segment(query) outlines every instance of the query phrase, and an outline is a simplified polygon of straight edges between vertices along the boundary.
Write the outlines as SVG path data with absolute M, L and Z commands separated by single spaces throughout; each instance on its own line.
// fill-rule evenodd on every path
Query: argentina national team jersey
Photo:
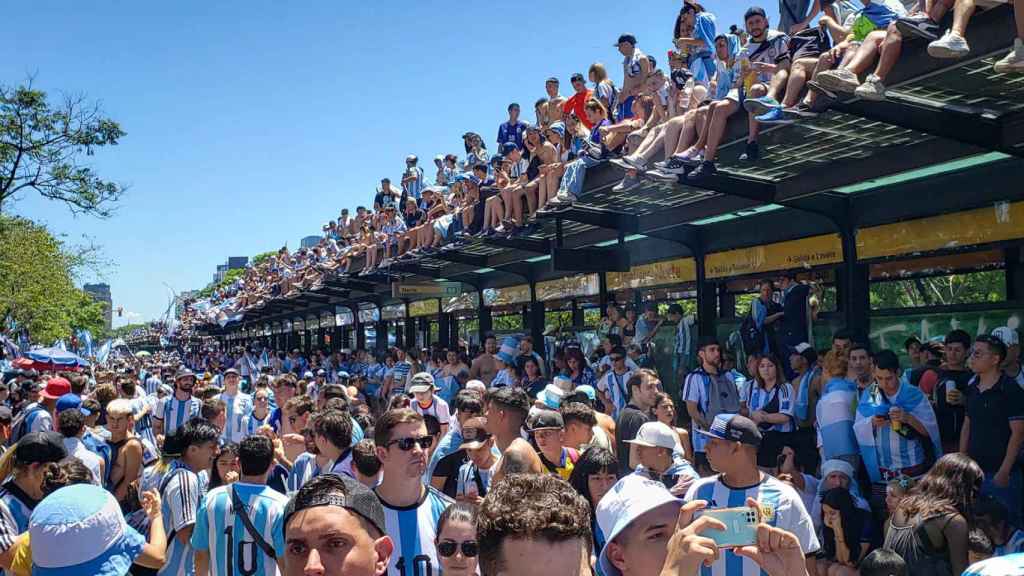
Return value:
M 228 443 L 239 443 L 244 436 L 242 432 L 243 419 L 247 417 L 253 410 L 253 401 L 251 395 L 239 392 L 234 395 L 221 394 L 220 399 L 224 401 L 226 406 L 225 413 L 225 427 L 221 437 Z
M 426 486 L 420 503 L 406 507 L 393 507 L 382 499 L 385 515 L 385 530 L 394 542 L 395 548 L 390 560 L 387 573 L 391 576 L 438 576 L 440 571 L 435 544 L 438 520 L 445 509 L 454 502 L 433 487 Z
M 994 546 L 994 556 L 1002 556 L 1024 552 L 1024 530 L 1015 529 L 1004 544 L 1000 546 Z
M 203 494 L 203 484 L 198 475 L 187 468 L 178 460 L 174 460 L 161 481 L 162 512 L 165 532 L 168 538 L 168 544 L 165 565 L 158 571 L 158 576 L 192 576 L 194 572 L 194 551 L 190 542 L 182 543 L 176 536 L 177 532 L 195 524 L 196 516 Z
M 820 547 L 811 519 L 799 494 L 790 486 L 768 475 L 762 475 L 762 482 L 753 486 L 735 489 L 724 484 L 720 479 L 720 474 L 695 481 L 686 494 L 684 501 L 707 500 L 709 509 L 743 507 L 748 497 L 753 498 L 761 504 L 764 522 L 791 532 L 797 536 L 804 554 L 816 552 Z M 759 576 L 763 574 L 759 565 L 749 559 L 736 555 L 730 551 L 724 551 L 711 567 L 701 566 L 701 576 Z
M 709 374 L 700 368 L 686 375 L 681 399 L 685 402 L 696 402 L 699 413 L 703 415 L 707 413 L 710 395 L 711 379 Z M 695 452 L 706 452 L 707 435 L 697 433 L 700 428 L 695 422 L 691 430 L 690 438 Z
M 252 413 L 246 416 L 242 419 L 242 423 L 240 427 L 240 438 L 244 439 L 249 436 L 254 435 L 261 427 L 270 425 L 270 411 L 261 419 Z
M 210 576 L 276 576 L 278 572 L 277 563 L 263 552 L 246 529 L 241 517 L 233 508 L 231 490 L 235 490 L 246 507 L 253 526 L 273 548 L 280 559 L 284 554 L 283 521 L 284 508 L 288 501 L 287 497 L 267 486 L 238 482 L 218 487 L 207 494 L 200 505 L 191 541 L 193 549 L 209 551 Z M 230 542 L 228 538 L 229 520 L 230 524 Z M 232 554 L 229 571 L 229 553 Z
M 152 413 L 159 401 L 155 395 L 147 395 L 130 400 L 132 412 L 135 418 L 135 431 L 138 436 L 156 446 L 156 438 L 153 430 L 152 417 Z M 146 413 L 141 416 L 137 416 L 145 411 Z
M 606 394 L 611 399 L 613 406 L 613 418 L 617 418 L 619 413 L 629 401 L 628 383 L 633 374 L 632 370 L 628 370 L 622 374 L 617 374 L 613 369 L 607 371 L 602 377 L 598 383 L 597 388 Z
M 162 385 L 162 382 L 157 376 L 153 375 L 146 378 L 144 384 L 144 388 L 146 394 L 156 395 L 160 386 Z
M 1005 556 L 995 556 L 971 565 L 964 571 L 962 576 L 1019 576 L 1024 575 L 1024 553 L 1018 553 Z
M 761 410 L 788 416 L 787 422 L 772 424 L 770 428 L 760 428 L 764 430 L 779 432 L 792 432 L 794 428 L 794 395 L 792 386 L 789 382 L 777 383 L 770 392 L 751 381 L 747 394 L 749 412 Z
M 316 463 L 314 454 L 308 452 L 304 452 L 297 457 L 289 474 L 286 483 L 287 490 L 289 494 L 296 492 L 308 481 L 319 474 L 319 468 Z
M 15 485 L 12 479 L 0 487 L 0 543 L 5 545 L 1 549 L 6 549 L 19 534 L 28 530 L 30 516 L 35 503 Z M 6 542 L 9 538 L 10 543 Z
M 169 435 L 186 423 L 200 412 L 200 400 L 194 397 L 190 397 L 186 400 L 180 400 L 173 396 L 169 396 L 160 400 L 156 413 L 156 417 L 161 418 L 163 422 L 163 433 L 165 436 Z

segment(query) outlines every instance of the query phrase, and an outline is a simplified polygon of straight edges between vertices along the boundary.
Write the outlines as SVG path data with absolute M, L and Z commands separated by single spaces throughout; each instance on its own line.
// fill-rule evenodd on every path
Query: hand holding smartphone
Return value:
M 757 541 L 757 527 L 760 520 L 759 509 L 751 507 L 739 507 L 735 508 L 713 509 L 705 509 L 703 514 L 714 518 L 723 523 L 726 527 L 725 531 L 714 529 L 707 529 L 704 535 L 714 541 L 719 548 L 732 548 L 755 545 Z

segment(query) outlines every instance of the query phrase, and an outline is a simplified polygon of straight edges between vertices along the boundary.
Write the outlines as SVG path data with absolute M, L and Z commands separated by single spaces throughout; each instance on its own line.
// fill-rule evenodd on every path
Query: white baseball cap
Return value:
M 1017 331 L 1007 326 L 1001 326 L 992 330 L 991 335 L 999 339 L 1007 346 L 1019 345 L 1019 336 Z
M 640 474 L 633 473 L 622 478 L 603 496 L 596 506 L 595 515 L 602 533 L 606 536 L 605 544 L 600 552 L 599 561 L 604 576 L 621 576 L 621 572 L 610 562 L 607 556 L 608 546 L 624 529 L 641 516 L 666 504 L 673 504 L 681 508 L 682 501 L 674 497 L 663 484 Z
M 660 447 L 675 451 L 681 449 L 678 436 L 668 425 L 660 422 L 647 422 L 641 426 L 635 438 L 631 440 L 625 440 L 626 443 L 650 447 Z

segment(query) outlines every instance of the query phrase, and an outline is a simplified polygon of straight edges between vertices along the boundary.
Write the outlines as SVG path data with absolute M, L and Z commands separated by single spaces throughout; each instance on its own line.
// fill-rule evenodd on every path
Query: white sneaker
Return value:
M 866 78 L 864 83 L 859 86 L 854 92 L 854 95 L 865 100 L 874 101 L 881 101 L 885 100 L 886 88 L 880 78 L 873 74 Z
M 860 85 L 857 75 L 848 69 L 840 68 L 839 69 L 829 70 L 821 72 L 816 76 L 816 81 L 826 89 L 834 92 L 851 93 Z
M 641 156 L 634 156 L 630 155 L 623 158 L 631 167 L 640 170 L 644 170 L 646 166 L 646 163 Z
M 1008 73 L 1024 73 L 1024 41 L 1018 38 L 1014 43 L 1014 49 L 1009 52 L 1003 59 L 995 63 L 994 68 L 995 72 L 1003 74 Z
M 970 51 L 967 41 L 961 36 L 949 30 L 941 38 L 930 43 L 927 48 L 928 54 L 933 57 L 946 59 L 961 58 L 967 56 Z

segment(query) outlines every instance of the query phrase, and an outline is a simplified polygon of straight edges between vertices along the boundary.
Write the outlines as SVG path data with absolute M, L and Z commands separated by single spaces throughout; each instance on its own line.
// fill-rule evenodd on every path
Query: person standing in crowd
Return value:
M 509 118 L 507 122 L 501 124 L 499 128 L 497 140 L 499 150 L 504 143 L 512 143 L 520 150 L 524 149 L 523 139 L 527 128 L 527 124 L 519 120 L 520 114 L 520 107 L 518 103 L 510 103 L 507 109 Z
M 488 333 L 484 339 L 484 352 L 473 360 L 470 369 L 470 378 L 476 380 L 482 381 L 485 385 L 489 386 L 497 373 L 497 365 L 494 356 L 497 351 L 497 341 L 494 334 Z
M 164 459 L 172 459 L 159 482 L 159 491 L 162 503 L 162 516 L 168 540 L 167 561 L 157 576 L 192 576 L 195 571 L 194 550 L 190 542 L 196 520 L 196 516 L 204 489 L 200 474 L 208 474 L 217 450 L 220 433 L 213 425 L 199 418 L 187 423 L 164 440 Z
M 692 445 L 690 441 L 689 432 L 684 428 L 677 427 L 677 414 L 674 402 L 669 394 L 662 392 L 658 392 L 655 397 L 655 405 L 652 411 L 655 420 L 664 424 L 674 431 L 678 438 L 684 456 L 686 460 L 692 463 L 693 459 Z
M 1003 341 L 1007 349 L 1007 356 L 1002 365 L 1003 372 L 1012 378 L 1022 387 L 1024 387 L 1024 367 L 1020 362 L 1020 353 L 1019 334 L 1017 330 L 1008 326 L 1001 326 L 992 330 L 991 335 Z
M 636 471 L 662 483 L 675 495 L 682 496 L 698 475 L 683 455 L 683 450 L 674 431 L 668 426 L 660 422 L 652 421 L 642 425 L 635 438 L 625 441 L 636 448 L 636 459 L 639 465 Z
M 474 418 L 466 421 L 466 427 L 464 431 L 466 440 L 458 449 L 466 455 L 466 461 L 459 466 L 457 471 L 454 492 L 454 498 L 461 502 L 469 502 L 477 506 L 489 490 L 497 462 L 497 458 L 494 453 L 494 437 L 487 433 L 485 429 L 485 424 L 481 418 Z
M 288 498 L 266 485 L 267 477 L 274 465 L 274 452 L 272 442 L 263 435 L 251 435 L 242 440 L 238 447 L 240 476 L 237 482 L 215 488 L 205 495 L 200 503 L 191 537 L 191 545 L 195 552 L 196 576 L 277 576 L 279 568 L 284 569 L 283 513 Z
M 335 575 L 356 576 L 382 576 L 389 572 L 396 546 L 386 530 L 385 513 L 380 501 L 372 491 L 351 478 L 325 474 L 312 480 L 301 488 L 286 506 L 283 521 L 283 534 L 285 545 L 284 576 Z
M 252 396 L 253 400 L 253 404 L 252 411 L 241 420 L 240 433 L 242 439 L 257 433 L 262 427 L 270 427 L 271 416 L 270 405 L 270 391 L 265 388 L 257 388 Z
M 672 368 L 676 384 L 684 382 L 684 377 L 690 366 L 691 348 L 693 339 L 692 330 L 692 318 L 684 316 L 683 307 L 676 303 L 672 303 L 668 309 L 668 321 L 676 323 L 675 336 L 673 348 L 673 363 Z
M 163 398 L 158 403 L 153 415 L 154 423 L 154 432 L 158 435 L 169 436 L 191 419 L 199 414 L 201 400 L 191 395 L 196 381 L 195 373 L 186 368 L 182 368 L 175 375 L 175 387 L 173 395 Z
M 828 353 L 824 361 L 824 376 L 826 380 L 821 397 L 816 408 L 816 417 L 818 433 L 818 445 L 823 461 L 838 458 L 846 461 L 856 468 L 860 465 L 859 448 L 853 426 L 855 419 L 854 405 L 858 398 L 857 386 L 846 378 L 849 370 L 847 357 L 840 345 L 839 352 L 833 350 Z
M 538 448 L 538 454 L 547 471 L 558 476 L 567 481 L 580 454 L 576 449 L 564 446 L 564 421 L 560 413 L 554 410 L 542 409 L 532 416 L 529 420 L 529 430 Z
M 588 505 L 566 482 L 548 475 L 516 474 L 495 485 L 480 506 L 477 527 L 480 572 L 484 576 L 524 576 L 542 573 L 564 576 L 586 576 L 590 574 L 591 540 Z
M 783 379 L 783 375 L 779 361 L 773 356 L 767 355 L 759 358 L 754 379 L 748 382 L 742 397 L 740 413 L 754 421 L 762 433 L 762 440 L 758 452 L 758 466 L 765 471 L 775 468 L 783 446 L 789 442 L 794 430 L 794 404 L 795 396 L 791 385 Z
M 982 469 L 968 455 L 957 453 L 943 456 L 899 504 L 887 523 L 884 547 L 898 553 L 908 565 L 908 576 L 932 576 L 936 574 L 962 574 L 967 567 L 968 520 L 972 514 L 984 476 Z
M 505 338 L 502 342 L 500 347 L 494 356 L 497 372 L 489 385 L 491 387 L 501 387 L 514 386 L 518 385 L 520 377 L 518 373 L 519 369 L 516 362 L 519 346 L 518 338 L 511 336 Z
M 225 424 L 223 434 L 224 441 L 228 443 L 239 443 L 244 436 L 243 421 L 253 412 L 253 403 L 252 396 L 239 390 L 241 378 L 238 370 L 230 368 L 224 372 L 223 377 L 224 391 L 218 396 L 225 404 Z
M 43 496 L 42 487 L 47 463 L 57 463 L 66 458 L 67 454 L 60 434 L 50 431 L 45 432 L 30 432 L 20 439 L 16 445 L 6 451 L 0 459 L 0 478 L 6 479 L 0 489 L 0 562 L 9 561 L 7 552 L 11 549 L 17 536 L 29 529 L 30 516 Z
M 599 553 L 606 541 L 596 518 L 596 506 L 619 479 L 618 468 L 618 461 L 610 450 L 595 446 L 589 448 L 582 453 L 569 479 L 569 484 L 589 503 L 593 544 L 592 550 Z
M 597 382 L 597 389 L 601 396 L 601 400 L 608 412 L 613 418 L 617 418 L 630 399 L 627 384 L 634 373 L 626 364 L 626 350 L 621 346 L 617 346 L 611 349 L 609 356 L 611 364 L 611 369 L 606 371 Z
M 801 461 L 817 462 L 816 423 L 816 408 L 822 392 L 822 372 L 818 362 L 818 354 L 810 344 L 803 342 L 796 345 L 789 358 L 791 370 L 794 376 L 791 383 L 796 395 L 794 410 L 797 426 L 793 441 L 795 447 L 800 453 Z
M 543 473 L 545 469 L 540 459 L 533 448 L 522 436 L 522 430 L 530 408 L 530 401 L 523 390 L 512 387 L 489 389 L 484 399 L 486 431 L 495 438 L 495 446 L 501 454 L 496 470 L 494 481 L 498 481 L 503 475 L 524 472 Z
M 1006 346 L 1002 340 L 991 336 L 979 336 L 974 342 L 970 366 L 976 376 L 967 389 L 966 398 L 966 416 L 961 433 L 960 452 L 970 456 L 984 472 L 981 494 L 990 495 L 1006 503 L 1012 523 L 1019 524 L 1021 516 L 1021 472 L 1016 463 L 1024 441 L 1024 392 L 1011 377 L 1007 376 L 1000 368 L 1006 357 Z
M 623 56 L 623 72 L 624 76 L 621 90 L 618 96 L 618 109 L 613 111 L 617 120 L 622 120 L 632 117 L 633 102 L 641 93 L 646 79 L 654 72 L 650 59 L 640 50 L 636 47 L 637 39 L 631 34 L 624 34 L 619 36 L 615 46 Z
M 757 334 L 755 343 L 756 347 L 754 351 L 760 354 L 771 354 L 777 341 L 776 334 L 776 327 L 785 315 L 781 306 L 772 299 L 774 287 L 772 280 L 764 279 L 758 283 L 759 296 L 751 302 L 750 312 Z
M 639 463 L 635 447 L 627 442 L 635 439 L 641 427 L 653 419 L 651 411 L 655 404 L 657 394 L 660 390 L 660 381 L 655 373 L 648 369 L 642 369 L 634 373 L 626 384 L 630 394 L 630 400 L 620 412 L 615 429 L 615 450 L 619 458 L 619 473 L 625 475 L 632 471 Z
M 436 542 L 438 520 L 443 512 L 453 501 L 422 481 L 427 464 L 427 454 L 433 440 L 428 434 L 422 415 L 408 409 L 387 411 L 378 421 L 375 428 L 375 441 L 378 458 L 382 463 L 383 480 L 374 490 L 384 508 L 385 530 L 395 543 L 395 553 L 391 558 L 388 569 L 389 573 L 404 574 L 424 570 L 434 573 L 439 571 Z
M 124 503 L 129 496 L 129 487 L 141 477 L 143 467 L 156 461 L 157 455 L 154 451 L 150 456 L 151 461 L 147 461 L 146 452 L 142 440 L 133 434 L 134 420 L 131 401 L 124 399 L 117 399 L 108 404 L 106 409 L 107 421 L 106 427 L 110 434 L 108 443 L 112 450 L 111 465 L 103 484 L 112 492 L 119 502 Z
M 441 573 L 447 576 L 475 576 L 478 571 L 478 562 L 479 546 L 476 536 L 477 514 L 477 506 L 465 503 L 456 503 L 445 510 L 438 522 L 438 530 L 437 539 L 435 544 L 438 551 Z
M 934 391 L 932 400 L 934 405 L 944 452 L 954 452 L 958 450 L 960 434 L 965 417 L 964 396 L 973 374 L 966 366 L 968 354 L 972 347 L 971 339 L 967 332 L 957 329 L 946 335 L 944 342 L 945 361 L 939 372 L 939 382 Z
M 777 330 L 780 358 L 787 358 L 799 343 L 814 341 L 811 332 L 812 321 L 811 304 L 812 284 L 797 281 L 795 273 L 788 273 L 781 276 L 778 281 L 778 285 L 782 292 L 782 316 Z
M 101 485 L 106 477 L 103 459 L 84 445 L 81 439 L 85 432 L 85 422 L 84 417 L 80 409 L 67 409 L 58 414 L 58 429 L 63 438 L 63 444 L 70 458 L 76 458 L 86 465 L 92 474 L 94 484 Z
M 727 378 L 721 370 L 721 350 L 717 339 L 712 336 L 702 336 L 697 347 L 698 368 L 686 376 L 682 393 L 692 424 L 690 437 L 692 441 L 696 468 L 703 474 L 711 473 L 705 450 L 707 441 L 705 436 L 699 434 L 699 430 L 708 430 L 715 417 L 723 413 L 738 413 L 740 409 L 740 396 L 735 383 Z
M 425 476 L 431 485 L 450 496 L 454 494 L 448 485 L 456 475 L 459 465 L 466 459 L 460 448 L 466 438 L 464 433 L 467 421 L 483 415 L 483 401 L 478 393 L 468 390 L 460 390 L 456 395 L 453 406 L 455 410 L 455 423 L 442 438 L 431 455 Z
M 25 435 L 29 433 L 50 431 L 54 430 L 53 421 L 57 400 L 62 396 L 71 392 L 70 384 L 66 379 L 57 377 L 48 380 L 46 385 L 39 394 L 39 400 L 26 405 L 12 423 L 11 442 L 17 442 Z
M 272 389 L 276 405 L 271 412 L 269 423 L 276 433 L 281 436 L 288 434 L 293 434 L 299 432 L 291 427 L 284 412 L 288 401 L 295 397 L 297 388 L 296 381 L 288 374 L 278 376 L 273 380 Z
M 723 414 L 716 417 L 707 431 L 697 432 L 708 437 L 707 455 L 711 468 L 718 474 L 694 481 L 684 499 L 687 503 L 699 500 L 707 502 L 710 509 L 743 506 L 752 500 L 759 505 L 764 522 L 795 534 L 806 557 L 806 570 L 813 574 L 816 569 L 813 555 L 820 547 L 811 518 L 799 494 L 789 485 L 758 470 L 757 456 L 762 436 L 756 424 L 748 418 L 734 414 Z M 726 553 L 721 555 L 712 563 L 712 570 L 727 573 L 727 565 L 737 562 L 736 557 Z M 760 569 L 750 557 L 742 557 L 743 573 L 759 573 Z
M 322 412 L 317 413 L 311 424 L 318 453 L 328 461 L 320 473 L 330 473 L 353 477 L 351 451 L 353 423 L 349 414 L 340 410 L 329 409 Z
M 448 404 L 435 394 L 437 388 L 434 377 L 428 372 L 419 372 L 411 378 L 408 392 L 413 395 L 415 401 L 411 404 L 411 408 L 422 415 L 430 415 L 435 417 L 441 425 L 441 435 L 447 434 L 451 418 Z

